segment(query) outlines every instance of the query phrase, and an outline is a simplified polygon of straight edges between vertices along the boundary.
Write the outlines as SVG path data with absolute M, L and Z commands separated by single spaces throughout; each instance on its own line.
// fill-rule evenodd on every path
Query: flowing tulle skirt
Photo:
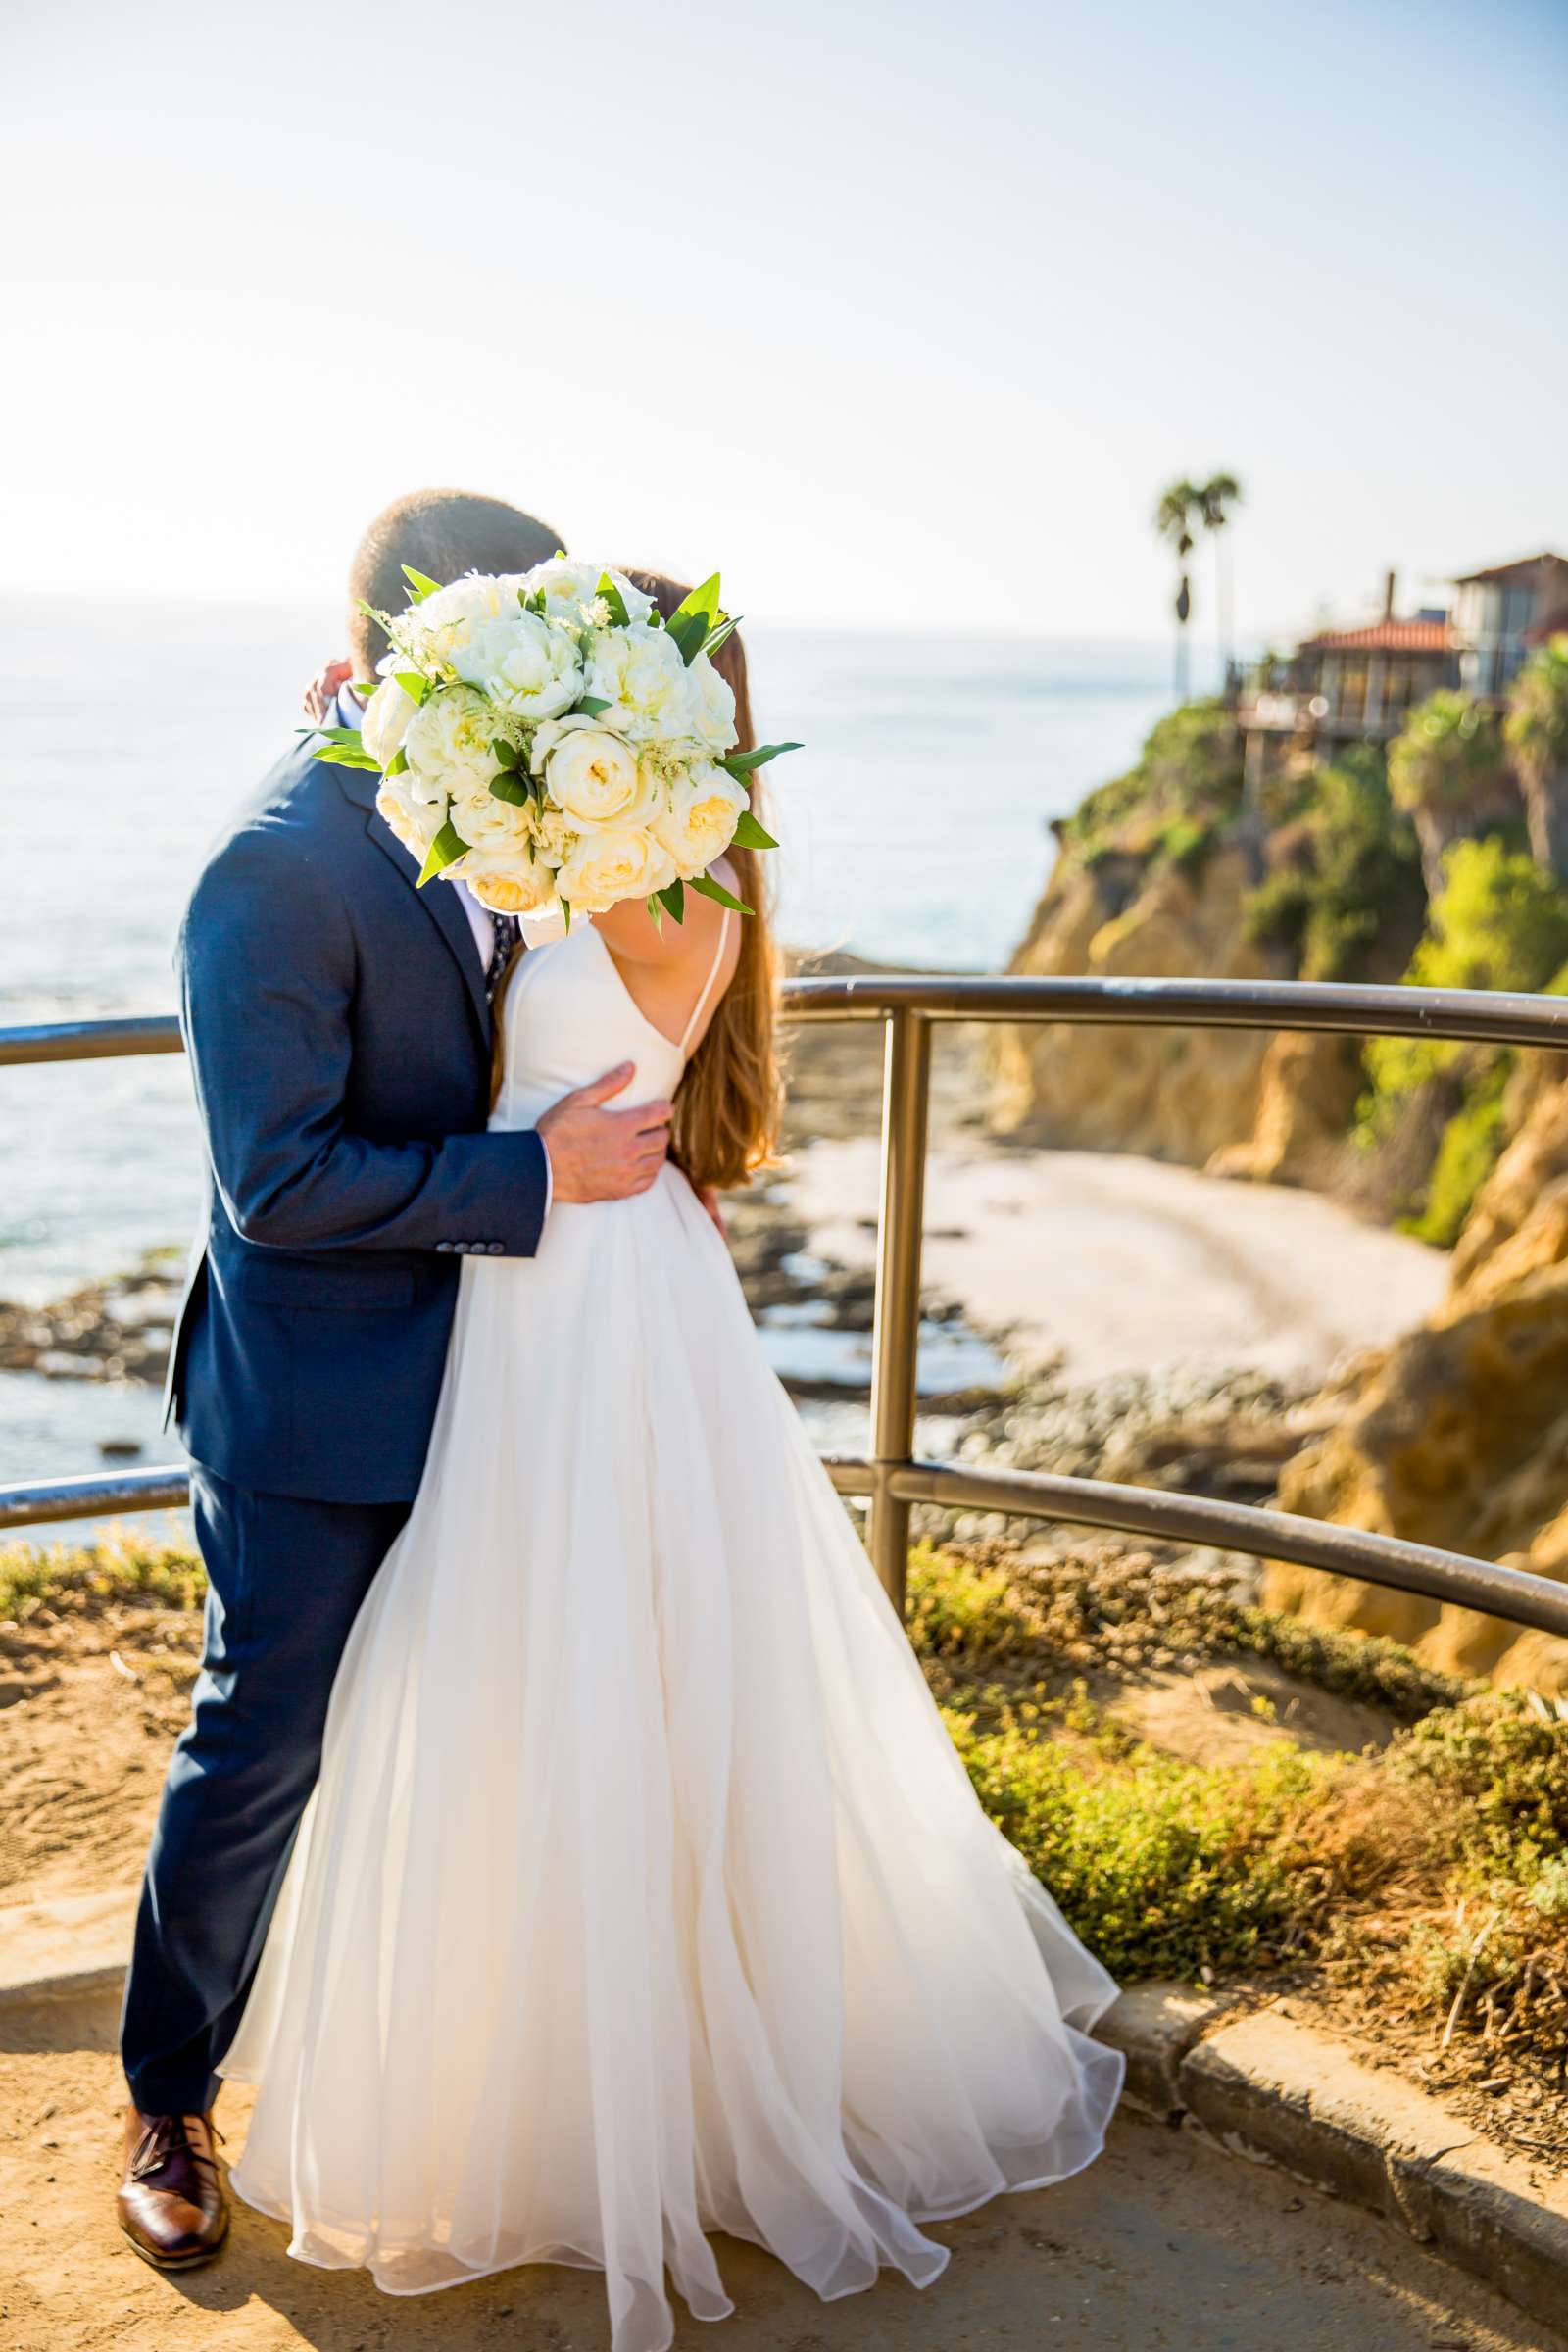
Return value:
M 1122 2060 L 1086 2034 L 1116 1988 L 979 1806 L 900 1626 L 756 1338 L 728 1256 L 681 1179 L 668 1170 L 640 1200 L 554 1212 L 538 1258 L 466 1262 L 449 1370 L 422 1490 L 361 1612 L 333 1692 L 321 1780 L 302 1830 L 228 2073 L 262 2084 L 235 2188 L 292 2226 L 292 2253 L 325 2267 L 368 2266 L 385 2290 L 413 2294 L 540 2259 L 604 2269 L 614 2352 L 663 2352 L 673 2332 L 663 2272 L 699 2319 L 730 2311 L 707 2230 L 762 2244 L 825 2298 L 870 2286 L 884 2264 L 925 2286 L 949 2256 L 918 2225 L 1078 2171 L 1098 2154 L 1120 2087 Z

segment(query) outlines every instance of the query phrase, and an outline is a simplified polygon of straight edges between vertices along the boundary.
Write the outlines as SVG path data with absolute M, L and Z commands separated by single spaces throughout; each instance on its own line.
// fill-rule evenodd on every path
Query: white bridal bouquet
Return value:
M 653 917 L 681 919 L 686 886 L 745 913 L 751 911 L 705 871 L 732 842 L 760 850 L 777 845 L 749 809 L 748 777 L 796 743 L 737 751 L 734 694 L 709 657 L 737 624 L 720 611 L 717 574 L 694 591 L 668 619 L 621 573 L 559 555 L 522 575 L 466 575 L 444 587 L 405 565 L 412 600 L 401 616 L 373 613 L 390 640 L 359 729 L 324 727 L 321 759 L 380 772 L 377 807 L 399 839 L 422 861 L 419 882 L 463 878 L 490 910 L 531 917 L 600 911 L 629 898 L 646 898 Z

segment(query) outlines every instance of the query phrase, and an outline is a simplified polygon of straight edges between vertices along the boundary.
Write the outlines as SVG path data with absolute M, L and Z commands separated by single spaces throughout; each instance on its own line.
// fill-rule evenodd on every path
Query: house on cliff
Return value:
M 1452 606 L 1422 608 L 1406 618 L 1396 614 L 1396 573 L 1388 574 L 1382 617 L 1363 625 L 1319 631 L 1286 657 L 1268 657 L 1242 681 L 1236 697 L 1236 718 L 1244 740 L 1246 784 L 1250 798 L 1278 776 L 1294 774 L 1351 740 L 1385 742 L 1400 731 L 1411 707 L 1439 688 L 1455 686 L 1486 699 L 1501 699 L 1532 647 L 1568 624 L 1568 560 L 1548 552 L 1455 578 Z

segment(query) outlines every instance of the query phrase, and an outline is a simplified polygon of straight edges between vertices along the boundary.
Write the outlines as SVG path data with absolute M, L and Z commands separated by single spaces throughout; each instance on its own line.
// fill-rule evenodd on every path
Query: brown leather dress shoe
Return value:
M 120 2224 L 137 2254 L 160 2270 L 182 2270 L 197 2267 L 216 2256 L 228 2230 L 229 2213 L 214 2148 L 214 2129 L 209 2115 L 144 2115 L 132 2107 L 126 2115 L 123 2179 L 116 2201 Z

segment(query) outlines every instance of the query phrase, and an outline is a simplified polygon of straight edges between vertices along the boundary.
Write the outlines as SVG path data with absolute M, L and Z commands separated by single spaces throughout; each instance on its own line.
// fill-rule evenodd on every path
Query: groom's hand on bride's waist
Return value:
M 616 1066 L 596 1081 L 562 1098 L 537 1123 L 550 1161 L 552 1200 L 583 1202 L 624 1198 L 644 1192 L 654 1183 L 667 1153 L 672 1106 L 667 1101 L 657 1101 L 618 1110 L 605 1107 L 630 1081 L 636 1065 L 628 1061 Z

